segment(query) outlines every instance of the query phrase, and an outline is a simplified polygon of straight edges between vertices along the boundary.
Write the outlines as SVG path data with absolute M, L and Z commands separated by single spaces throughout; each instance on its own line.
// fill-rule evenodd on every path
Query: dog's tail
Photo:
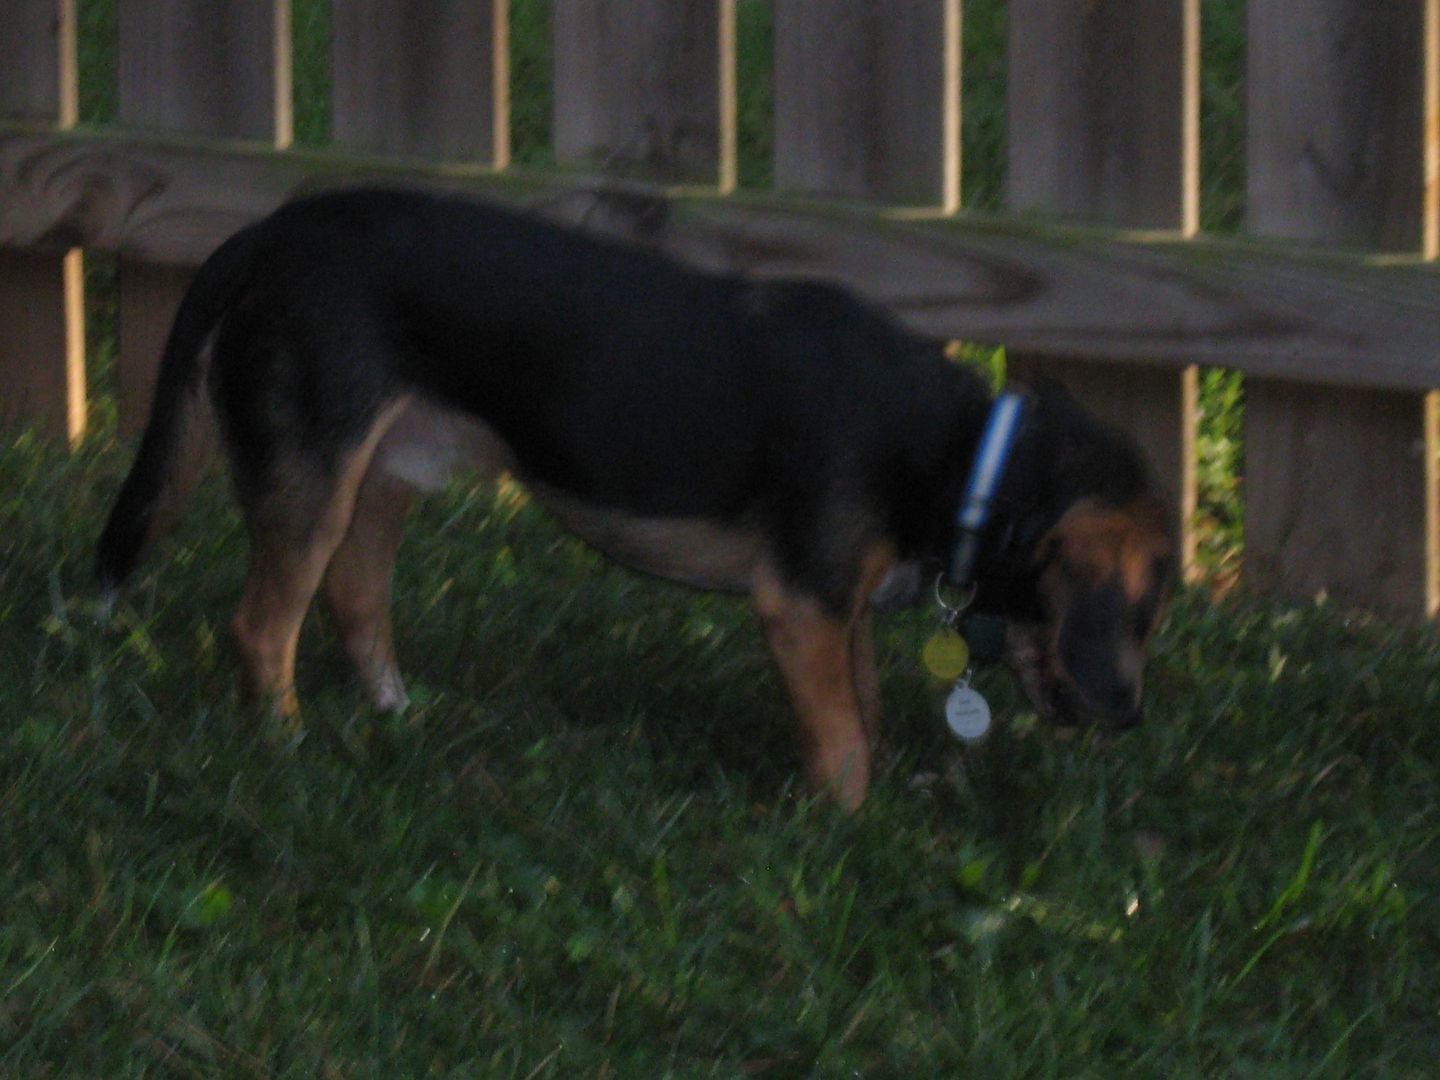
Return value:
M 202 475 L 207 441 L 213 425 L 206 412 L 205 377 L 208 369 L 211 336 L 248 274 L 252 264 L 255 241 L 253 227 L 231 237 L 202 265 L 181 303 L 162 353 L 151 411 L 135 460 L 111 511 L 97 546 L 96 575 L 102 591 L 102 607 L 108 608 L 149 547 L 165 529 Z

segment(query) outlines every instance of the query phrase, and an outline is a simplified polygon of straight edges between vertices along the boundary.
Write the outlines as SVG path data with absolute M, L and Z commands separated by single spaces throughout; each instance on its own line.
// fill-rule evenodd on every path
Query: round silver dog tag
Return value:
M 970 686 L 967 680 L 961 679 L 952 689 L 946 701 L 945 710 L 947 724 L 955 736 L 967 741 L 975 741 L 985 737 L 991 722 L 990 707 L 981 694 Z

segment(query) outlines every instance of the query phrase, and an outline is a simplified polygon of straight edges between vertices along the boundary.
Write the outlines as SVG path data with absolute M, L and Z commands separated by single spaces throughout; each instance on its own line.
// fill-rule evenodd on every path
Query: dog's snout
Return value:
M 1132 685 L 1115 686 L 1111 692 L 1097 698 L 1092 698 L 1077 687 L 1079 711 L 1082 717 L 1082 721 L 1110 731 L 1126 731 L 1139 726 L 1143 720 L 1143 709 L 1139 687 Z
M 1125 731 L 1138 727 L 1144 722 L 1143 707 L 1135 705 L 1115 716 L 1106 726 L 1112 730 Z

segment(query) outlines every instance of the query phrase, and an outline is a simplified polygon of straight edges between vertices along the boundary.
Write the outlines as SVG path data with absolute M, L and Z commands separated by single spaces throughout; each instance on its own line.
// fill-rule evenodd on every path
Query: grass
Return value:
M 933 617 L 924 611 L 884 621 L 881 646 L 894 752 L 862 813 L 848 819 L 802 791 L 782 698 L 744 605 L 625 575 L 562 534 L 516 490 L 458 487 L 422 507 L 401 557 L 396 622 L 417 705 L 398 721 L 365 710 L 326 623 L 317 618 L 301 644 L 306 730 L 289 736 L 237 702 L 222 627 L 238 596 L 244 545 L 221 483 L 207 485 L 110 625 L 97 623 L 89 569 L 94 534 L 127 460 L 102 383 L 114 345 L 113 274 L 94 259 L 90 347 L 100 381 L 91 439 L 73 456 L 11 431 L 0 438 L 0 1077 L 728 1077 L 861 1076 L 1398 1078 L 1431 1076 L 1440 1051 L 1439 752 L 1431 728 L 1440 706 L 1440 649 L 1431 633 L 1327 609 L 1183 595 L 1167 620 L 1151 666 L 1151 723 L 1118 741 L 1060 739 L 1037 721 L 999 671 L 978 677 L 1001 722 L 978 746 L 951 743 L 918 656 Z M 1206 1 L 1206 227 L 1234 228 L 1240 204 L 1238 3 Z M 966 187 L 973 205 L 995 205 L 1003 188 L 1003 16 L 995 0 L 967 3 Z M 1237 536 L 1240 388 L 1232 375 L 1206 374 L 1203 481 L 1215 527 L 1204 540 L 1225 571 Z M 548 152 L 544 3 L 515 0 L 516 158 L 542 165 Z M 763 3 L 742 0 L 741 179 L 758 187 L 768 176 Z M 325 140 L 324 3 L 297 0 L 297 139 Z M 105 45 L 114 0 L 82 0 L 82 113 L 93 123 L 114 115 Z
M 239 530 L 221 483 L 208 486 L 110 627 L 96 624 L 88 567 L 95 528 L 125 460 L 111 445 L 64 456 L 21 435 L 0 449 L 0 701 L 8 721 L 0 735 L 0 1076 L 892 1076 L 1423 1077 L 1440 1049 L 1438 751 L 1431 727 L 1440 703 L 1440 649 L 1429 634 L 1326 611 L 1182 597 L 1151 664 L 1152 723 L 1117 742 L 1060 740 L 1038 723 L 998 671 L 980 677 L 1003 723 L 978 747 L 950 743 L 917 656 L 932 616 L 923 612 L 886 621 L 881 644 L 895 753 L 861 814 L 848 819 L 802 792 L 780 692 L 743 604 L 660 585 L 609 567 L 528 505 L 519 490 L 458 487 L 424 506 L 401 558 L 397 620 L 419 705 L 398 721 L 365 710 L 323 619 L 307 630 L 300 664 L 307 728 L 292 738 L 237 703 L 222 631 L 243 571 Z

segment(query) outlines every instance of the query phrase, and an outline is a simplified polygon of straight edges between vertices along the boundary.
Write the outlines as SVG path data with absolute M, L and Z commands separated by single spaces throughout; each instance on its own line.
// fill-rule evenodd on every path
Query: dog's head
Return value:
M 1138 445 L 1124 433 L 1095 419 L 1060 385 L 1046 381 L 1032 387 L 1024 452 L 1018 454 L 1006 492 L 1011 519 L 1010 542 L 1000 545 L 991 607 L 1006 618 L 1008 659 L 1030 699 L 1047 718 L 1059 723 L 1123 729 L 1140 722 L 1145 645 L 1159 622 L 1175 576 L 1177 560 L 1169 509 L 1159 496 Z
M 1163 506 L 1156 500 L 1144 497 L 1119 507 L 1086 498 L 1073 505 L 1040 541 L 1034 556 L 1035 590 L 1034 619 L 1010 619 L 1007 634 L 1008 657 L 1028 696 L 1044 716 L 1062 725 L 1082 724 L 1122 730 L 1141 722 L 1145 643 L 1158 624 L 1174 578 L 1175 561 Z

